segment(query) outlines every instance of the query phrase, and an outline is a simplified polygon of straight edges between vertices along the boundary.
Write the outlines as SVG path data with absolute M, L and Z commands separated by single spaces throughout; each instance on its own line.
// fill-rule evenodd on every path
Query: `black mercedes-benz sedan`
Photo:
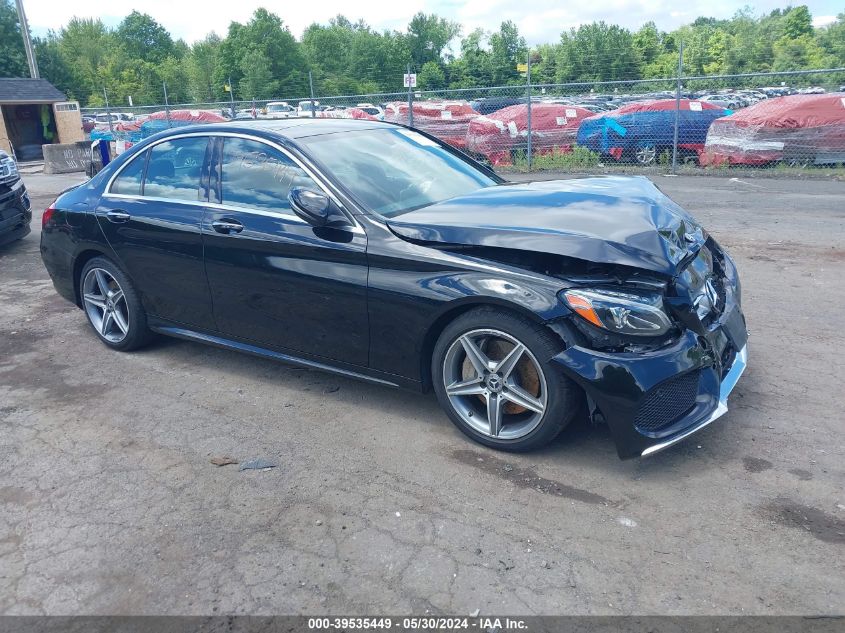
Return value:
M 323 119 L 294 119 L 173 129 L 138 144 L 86 183 L 60 196 L 43 214 L 41 255 L 58 292 L 83 310 L 97 336 L 110 348 L 127 352 L 146 343 L 152 333 L 182 337 L 388 385 L 433 391 L 452 422 L 473 440 L 498 449 L 522 451 L 545 445 L 578 415 L 608 423 L 621 458 L 652 454 L 677 442 L 726 413 L 728 396 L 746 365 L 746 325 L 740 305 L 740 283 L 732 259 L 699 224 L 644 177 L 607 177 L 511 184 L 437 139 L 409 128 L 378 122 Z

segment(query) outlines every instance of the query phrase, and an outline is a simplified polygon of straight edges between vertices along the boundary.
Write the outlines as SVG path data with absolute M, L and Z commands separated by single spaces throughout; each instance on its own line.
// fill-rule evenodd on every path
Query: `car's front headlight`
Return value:
M 601 289 L 573 289 L 562 292 L 562 296 L 566 304 L 578 315 L 593 325 L 615 333 L 637 336 L 660 336 L 668 332 L 672 326 L 672 322 L 662 308 L 662 298 L 658 295 L 644 295 Z

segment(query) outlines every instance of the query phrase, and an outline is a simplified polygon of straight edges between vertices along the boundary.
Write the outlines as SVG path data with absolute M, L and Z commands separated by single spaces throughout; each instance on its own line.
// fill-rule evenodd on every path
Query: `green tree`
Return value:
M 446 77 L 444 72 L 439 63 L 434 61 L 430 61 L 423 65 L 418 78 L 418 84 L 421 89 L 426 90 L 439 90 L 446 87 Z
M 11 0 L 0 0 L 0 77 L 25 77 L 29 75 L 22 35 L 15 8 Z
M 784 36 L 790 39 L 796 39 L 802 36 L 810 36 L 813 34 L 812 17 L 808 8 L 805 4 L 791 9 L 784 17 L 783 20 Z
M 59 36 L 51 30 L 45 38 L 35 38 L 33 45 L 41 76 L 49 81 L 55 86 L 67 94 L 69 98 L 75 99 L 80 97 L 76 93 L 76 88 L 70 68 L 61 52 Z
M 222 97 L 222 86 L 215 85 L 215 71 L 217 67 L 221 40 L 217 35 L 212 33 L 202 40 L 194 44 L 187 58 L 186 68 L 189 92 L 193 99 L 199 101 L 212 101 Z
M 176 48 L 169 32 L 150 16 L 133 10 L 117 27 L 116 34 L 120 49 L 127 61 L 142 60 L 154 63 L 160 63 L 167 58 L 176 56 Z
M 68 64 L 75 88 L 74 92 L 81 100 L 86 101 L 92 97 L 102 100 L 102 90 L 106 84 L 100 70 L 105 67 L 107 59 L 113 54 L 113 42 L 112 35 L 100 20 L 73 18 L 60 33 L 59 48 L 61 54 Z
M 558 79 L 564 81 L 599 81 L 633 79 L 641 77 L 641 61 L 639 53 L 633 43 L 633 36 L 628 30 L 616 25 L 609 25 L 602 21 L 581 26 L 562 34 L 560 51 L 558 61 Z
M 501 23 L 499 31 L 491 35 L 489 39 L 491 51 L 492 80 L 495 85 L 505 85 L 523 82 L 522 78 L 516 67 L 520 63 L 525 63 L 527 59 L 527 49 L 525 39 L 519 35 L 518 29 L 515 23 L 511 21 L 506 21 Z
M 440 61 L 448 44 L 460 34 L 460 25 L 433 14 L 425 14 L 420 12 L 413 16 L 408 26 L 407 35 L 411 61 L 416 68 L 421 68 L 427 61 Z
M 231 23 L 227 37 L 220 45 L 217 70 L 215 76 L 217 84 L 221 86 L 230 78 L 237 87 L 244 78 L 249 65 L 245 60 L 258 58 L 255 53 L 262 55 L 267 64 L 274 91 L 281 93 L 276 95 L 294 96 L 306 94 L 308 85 L 306 64 L 299 44 L 279 17 L 263 8 L 259 8 L 254 13 L 250 21 L 243 25 L 235 22 Z M 253 95 L 236 95 L 236 98 L 250 99 Z

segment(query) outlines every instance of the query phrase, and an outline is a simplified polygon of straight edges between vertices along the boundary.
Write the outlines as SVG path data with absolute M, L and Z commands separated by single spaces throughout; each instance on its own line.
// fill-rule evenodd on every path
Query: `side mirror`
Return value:
M 294 186 L 289 192 L 288 199 L 295 214 L 308 223 L 315 227 L 338 227 L 349 226 L 349 221 L 346 217 L 327 195 L 321 192 Z

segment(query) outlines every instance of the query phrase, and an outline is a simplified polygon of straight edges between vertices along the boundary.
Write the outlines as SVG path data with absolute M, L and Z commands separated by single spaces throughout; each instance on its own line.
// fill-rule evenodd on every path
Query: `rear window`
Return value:
M 141 154 L 132 159 L 128 165 L 122 169 L 119 175 L 114 181 L 111 186 L 110 193 L 116 194 L 140 196 L 145 164 L 146 160 L 147 152 L 142 152 Z
M 200 195 L 200 173 L 204 160 L 208 137 L 189 137 L 157 144 L 150 151 L 143 190 L 143 196 L 176 200 L 195 201 L 202 199 Z

